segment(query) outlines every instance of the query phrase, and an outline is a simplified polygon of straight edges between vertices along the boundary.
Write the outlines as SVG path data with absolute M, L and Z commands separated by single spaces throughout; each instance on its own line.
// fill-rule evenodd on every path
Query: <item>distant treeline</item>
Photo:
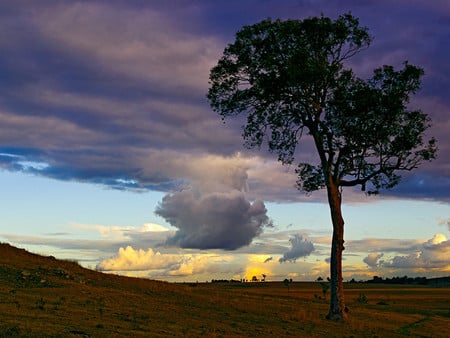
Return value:
M 413 285 L 424 285 L 445 286 L 450 286 L 450 277 L 429 278 L 423 277 L 409 277 L 405 276 L 401 277 L 383 278 L 378 276 L 374 276 L 373 279 L 365 281 L 359 281 L 359 283 L 382 284 L 390 284 Z M 353 283 L 358 283 L 353 279 L 348 282 Z
M 355 279 L 351 279 L 348 283 L 357 283 L 380 284 L 388 284 L 411 285 L 418 285 L 441 286 L 450 286 L 450 276 L 448 277 L 431 278 L 423 277 L 410 277 L 406 276 L 400 277 L 385 278 L 377 276 L 374 276 L 373 279 L 365 281 L 361 280 L 357 282 Z M 216 279 L 212 279 L 210 283 L 234 283 L 257 282 L 261 282 L 265 280 L 252 279 L 250 280 L 243 279 L 239 280 Z M 320 276 L 316 281 L 322 282 L 323 280 Z
M 213 279 L 212 278 L 211 283 L 237 283 L 246 282 L 246 280 L 238 280 L 230 279 L 232 280 L 220 279 Z

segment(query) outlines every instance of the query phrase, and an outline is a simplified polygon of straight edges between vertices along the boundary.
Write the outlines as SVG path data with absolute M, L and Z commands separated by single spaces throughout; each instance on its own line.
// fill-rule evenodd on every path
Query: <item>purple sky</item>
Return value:
M 209 72 L 241 26 L 258 22 L 266 17 L 299 19 L 322 14 L 334 18 L 350 10 L 374 38 L 371 47 L 356 56 L 349 64 L 360 77 L 369 77 L 374 68 L 387 64 L 399 67 L 406 60 L 425 69 L 422 88 L 412 100 L 410 105 L 429 114 L 434 124 L 427 133 L 438 140 L 438 159 L 405 176 L 398 187 L 382 194 L 390 199 L 416 199 L 448 204 L 450 197 L 450 5 L 447 0 L 307 1 L 252 0 L 229 1 L 148 1 L 136 0 L 52 1 L 1 0 L 0 5 L 0 167 L 3 172 L 29 173 L 62 181 L 98 184 L 123 191 L 156 192 L 166 194 L 158 205 L 149 206 L 150 214 L 154 210 L 179 231 L 166 242 L 184 248 L 219 248 L 231 250 L 247 245 L 263 233 L 263 227 L 271 227 L 265 203 L 311 202 L 324 201 L 323 194 L 304 195 L 295 189 L 294 168 L 281 167 L 267 151 L 246 150 L 242 147 L 241 130 L 238 121 L 229 121 L 224 125 L 210 108 L 206 99 Z M 303 246 L 310 249 L 312 244 L 299 235 L 286 240 L 285 253 L 302 252 Z M 350 190 L 343 195 L 346 202 L 356 203 L 366 196 Z M 376 253 L 366 257 L 369 265 L 384 258 Z M 198 227 L 220 218 L 221 222 L 212 226 Z M 441 223 L 449 222 L 449 215 L 439 215 Z M 228 237 L 229 231 L 238 232 L 233 239 Z M 220 204 L 222 209 L 206 208 Z M 242 225 L 238 230 L 232 227 Z
M 450 60 L 450 5 L 445 1 L 357 1 L 238 1 L 234 2 L 186 1 L 147 2 L 141 1 L 45 1 L 2 1 L 0 5 L 1 44 L 0 65 L 0 119 L 0 162 L 3 167 L 12 170 L 23 170 L 22 162 L 41 162 L 49 165 L 39 170 L 39 174 L 65 180 L 79 180 L 126 188 L 135 187 L 167 191 L 180 184 L 180 180 L 192 180 L 197 173 L 186 171 L 178 162 L 212 156 L 232 156 L 238 151 L 243 151 L 239 126 L 222 126 L 216 115 L 211 112 L 205 99 L 208 83 L 208 72 L 234 34 L 242 25 L 254 23 L 268 16 L 284 18 L 302 18 L 323 13 L 332 17 L 351 10 L 370 31 L 374 38 L 371 48 L 356 57 L 352 65 L 361 77 L 383 64 L 399 66 L 405 59 L 426 69 L 423 86 L 411 104 L 430 114 L 434 125 L 428 132 L 439 140 L 439 159 L 430 165 L 425 165 L 397 189 L 388 193 L 403 196 L 418 196 L 448 201 L 450 195 L 449 162 Z M 276 201 L 292 198 L 292 193 L 271 187 L 269 182 L 254 178 L 252 191 Z

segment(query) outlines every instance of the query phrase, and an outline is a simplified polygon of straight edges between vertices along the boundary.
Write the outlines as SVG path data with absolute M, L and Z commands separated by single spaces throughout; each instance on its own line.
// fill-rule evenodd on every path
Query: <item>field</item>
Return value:
M 450 337 L 450 288 L 356 284 L 346 284 L 346 301 L 349 308 L 349 319 L 345 324 L 325 320 L 328 305 L 319 283 L 292 283 L 288 288 L 281 282 L 243 283 L 196 283 L 176 284 L 104 274 L 82 268 L 76 263 L 35 255 L 5 244 L 0 244 L 0 337 L 230 337 Z

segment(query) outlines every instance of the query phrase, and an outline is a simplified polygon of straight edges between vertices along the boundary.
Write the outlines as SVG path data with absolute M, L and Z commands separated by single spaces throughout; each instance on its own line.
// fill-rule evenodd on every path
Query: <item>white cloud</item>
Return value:
M 165 227 L 155 223 L 145 223 L 141 228 L 142 232 L 162 232 L 171 231 Z
M 120 272 L 127 271 L 131 272 L 142 271 L 146 271 L 149 277 L 157 276 L 158 277 L 180 277 L 198 275 L 206 273 L 212 274 L 220 272 L 218 265 L 226 265 L 234 260 L 233 256 L 228 255 L 204 254 L 175 254 L 156 252 L 151 248 L 147 250 L 135 249 L 130 245 L 125 248 L 120 248 L 117 254 L 113 257 L 102 261 L 97 265 L 97 269 L 104 271 L 109 271 Z
M 120 248 L 116 256 L 112 258 L 104 260 L 97 265 L 97 269 L 104 271 L 136 271 L 145 270 L 168 269 L 172 269 L 174 266 L 177 267 L 181 264 L 180 256 L 176 255 L 166 254 L 164 255 L 159 252 L 154 252 L 151 248 L 146 251 L 141 249 L 137 250 L 130 246 L 125 247 L 127 248 Z
M 184 255 L 180 265 L 176 268 L 168 272 L 168 276 L 188 276 L 206 274 L 207 279 L 211 275 L 224 272 L 226 273 L 227 269 L 226 267 L 229 263 L 234 261 L 234 257 L 227 255 L 205 254 L 197 254 L 193 255 Z M 223 271 L 219 271 L 222 269 Z
M 431 248 L 442 243 L 447 241 L 447 237 L 443 234 L 435 234 L 432 239 L 428 240 L 424 245 L 426 247 Z

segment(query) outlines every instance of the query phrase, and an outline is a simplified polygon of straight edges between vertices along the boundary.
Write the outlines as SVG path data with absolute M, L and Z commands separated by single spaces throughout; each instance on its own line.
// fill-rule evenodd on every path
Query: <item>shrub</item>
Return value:
M 365 294 L 364 293 L 360 293 L 357 299 L 355 300 L 359 303 L 363 304 L 367 304 L 368 302 L 368 300 Z

